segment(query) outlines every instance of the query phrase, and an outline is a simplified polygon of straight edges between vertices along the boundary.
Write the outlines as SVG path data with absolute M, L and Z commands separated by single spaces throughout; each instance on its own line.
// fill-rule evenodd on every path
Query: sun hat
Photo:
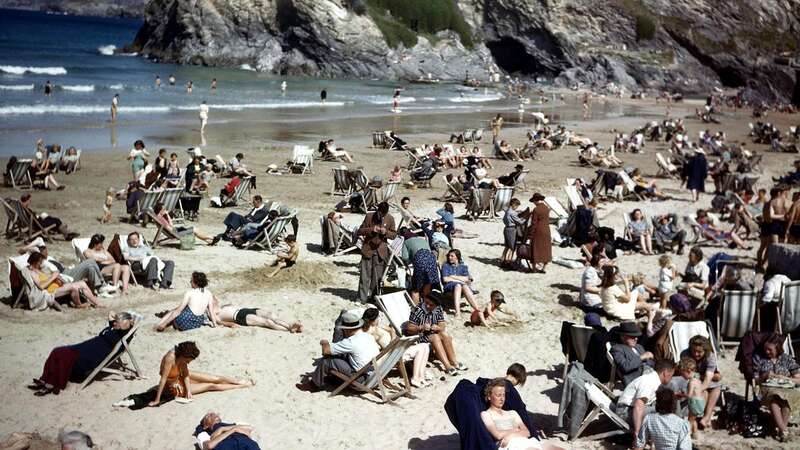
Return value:
M 33 240 L 30 244 L 32 246 L 36 246 L 34 247 L 41 248 L 46 247 L 46 244 L 42 237 L 37 237 L 37 238 Z
M 478 178 L 482 178 L 486 177 L 487 173 L 485 169 L 481 168 L 479 168 L 475 170 L 475 174 Z
M 357 329 L 363 327 L 364 322 L 362 318 L 357 314 L 351 311 L 345 311 L 340 317 L 342 322 L 336 328 L 343 330 Z
M 618 334 L 623 335 L 634 337 L 638 337 L 642 335 L 641 331 L 635 322 L 628 321 L 620 324 L 618 328 Z

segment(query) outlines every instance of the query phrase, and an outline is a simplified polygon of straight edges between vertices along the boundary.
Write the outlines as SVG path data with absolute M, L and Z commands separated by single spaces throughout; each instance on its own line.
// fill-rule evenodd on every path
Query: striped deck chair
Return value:
M 372 133 L 372 148 L 387 148 L 386 142 L 386 138 L 390 132 L 387 131 L 376 131 Z
M 597 440 L 621 434 L 630 434 L 630 428 L 628 422 L 620 417 L 613 411 L 612 404 L 613 402 L 604 386 L 587 382 L 585 385 L 585 391 L 592 408 L 591 412 L 585 418 L 573 439 Z M 615 430 L 587 436 L 581 438 L 581 435 L 589 425 L 598 419 L 602 413 L 611 420 L 616 426 Z
M 483 129 L 481 128 L 479 128 L 474 131 L 472 141 L 476 143 L 477 142 L 481 140 L 483 135 Z
M 406 337 L 398 337 L 393 340 L 370 362 L 349 377 L 335 370 L 330 370 L 331 374 L 341 379 L 343 383 L 330 394 L 331 398 L 350 386 L 359 391 L 372 394 L 378 397 L 382 403 L 392 402 L 396 399 L 403 396 L 411 398 L 416 398 L 411 395 L 411 385 L 402 358 L 407 350 L 416 343 L 418 336 L 410 336 Z M 390 371 L 397 367 L 403 379 L 403 386 L 398 390 L 390 393 L 384 382 Z M 356 380 L 367 374 L 366 380 L 362 383 Z
M 676 166 L 670 162 L 660 153 L 656 152 L 655 156 L 659 171 L 657 176 L 662 176 L 666 178 L 678 178 L 678 170 Z
M 21 202 L 15 200 L 12 204 L 15 209 L 19 226 L 29 241 L 36 237 L 41 235 L 46 241 L 52 240 L 49 234 L 55 227 L 55 225 L 51 225 L 45 228 L 39 222 L 32 211 L 24 207 Z
M 6 215 L 7 221 L 4 233 L 7 238 L 13 235 L 17 235 L 22 233 L 22 230 L 19 229 L 20 224 L 18 222 L 19 218 L 15 208 L 10 202 L 14 202 L 15 200 L 9 198 L 9 202 L 1 198 L 0 197 L 0 202 L 3 208 Z
M 339 256 L 360 249 L 362 243 L 360 239 L 340 225 L 324 216 L 320 216 L 320 223 L 323 240 L 323 249 L 329 251 L 328 255 L 333 256 Z
M 505 212 L 509 205 L 514 193 L 514 187 L 501 187 L 496 189 L 493 195 L 492 204 L 492 219 L 496 218 L 499 214 Z
M 412 306 L 415 306 L 407 290 L 401 290 L 399 291 L 386 294 L 378 295 L 376 300 L 376 304 L 380 310 L 384 312 L 390 323 L 395 330 L 398 336 L 403 336 L 403 327 L 409 320 Z
M 142 225 L 146 225 L 148 217 L 146 213 L 149 211 L 153 211 L 153 207 L 160 201 L 164 192 L 163 190 L 145 190 L 143 195 L 137 203 L 137 218 L 142 221 Z
M 441 201 L 460 202 L 466 203 L 466 200 L 463 194 L 452 182 L 448 181 L 447 176 L 444 174 L 443 178 L 446 188 L 445 192 L 441 198 Z
M 160 201 L 163 205 L 164 208 L 176 222 L 182 222 L 184 215 L 180 199 L 183 192 L 183 188 L 170 188 L 164 190 Z
M 331 196 L 339 195 L 342 196 L 349 196 L 353 190 L 353 182 L 347 168 L 332 168 L 333 176 L 333 186 L 331 190 Z
M 513 187 L 522 191 L 527 191 L 527 187 L 525 179 L 530 172 L 530 169 L 523 169 L 515 178 Z
M 359 192 L 363 194 L 368 191 L 369 187 L 369 179 L 365 173 L 363 169 L 360 169 L 354 174 L 351 173 L 351 180 L 353 188 L 352 192 Z
M 275 218 L 271 224 L 263 230 L 252 240 L 247 243 L 246 248 L 249 249 L 256 247 L 266 250 L 270 253 L 274 252 L 273 248 L 281 238 L 287 226 L 295 216 L 295 213 L 288 215 Z
M 739 339 L 748 331 L 752 329 L 757 307 L 757 291 L 744 291 L 722 290 L 721 303 L 717 320 L 717 336 L 720 346 L 731 345 L 738 345 L 738 341 L 726 340 L 726 338 Z
M 230 199 L 226 200 L 225 205 L 236 206 L 241 202 L 247 204 L 251 204 L 250 196 L 250 192 L 252 188 L 253 181 L 253 177 L 241 177 L 241 183 L 237 187 L 233 195 Z
M 293 149 L 293 154 L 292 159 L 289 163 L 289 170 L 293 173 L 305 174 L 306 172 L 313 173 L 313 160 L 314 156 L 313 149 L 304 145 L 295 145 Z
M 800 328 L 800 280 L 786 283 L 782 286 L 780 295 L 778 328 L 778 332 L 782 334 L 789 334 Z
M 400 184 L 399 182 L 389 182 L 382 186 L 380 201 L 389 203 L 395 196 L 398 188 Z
M 132 313 L 134 317 L 134 323 L 128 331 L 123 337 L 112 349 L 108 355 L 84 380 L 81 384 L 80 389 L 82 390 L 98 377 L 102 373 L 107 373 L 119 375 L 131 379 L 138 379 L 142 378 L 140 369 L 131 349 L 131 343 L 143 321 L 143 317 L 137 313 Z M 127 366 L 122 363 L 122 355 L 127 355 L 132 367 Z M 120 368 L 112 368 L 113 365 L 118 365 Z
M 417 148 L 406 149 L 406 154 L 408 155 L 409 159 L 407 170 L 412 171 L 417 168 L 422 166 L 423 162 L 428 157 L 420 153 L 422 152 Z
M 32 163 L 32 159 L 17 159 L 13 166 L 7 172 L 4 177 L 4 184 L 18 190 L 25 190 L 33 188 L 33 181 L 30 175 L 29 170 Z
M 569 214 L 566 209 L 557 198 L 553 197 L 546 197 L 544 201 L 550 210 L 550 218 L 551 222 L 557 222 L 563 218 L 565 220 L 569 218 Z

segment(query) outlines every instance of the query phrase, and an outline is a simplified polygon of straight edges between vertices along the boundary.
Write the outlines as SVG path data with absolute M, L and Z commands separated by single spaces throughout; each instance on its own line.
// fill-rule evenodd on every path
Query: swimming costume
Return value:
M 294 266 L 296 263 L 296 261 L 290 260 L 286 260 L 285 263 L 285 268 L 288 268 Z
M 185 331 L 201 327 L 205 321 L 205 315 L 198 315 L 194 314 L 188 306 L 175 318 L 174 323 L 175 327 L 180 331 Z
M 249 315 L 257 315 L 257 308 L 240 308 L 235 312 L 234 317 L 234 322 L 241 326 L 247 326 L 246 317 Z

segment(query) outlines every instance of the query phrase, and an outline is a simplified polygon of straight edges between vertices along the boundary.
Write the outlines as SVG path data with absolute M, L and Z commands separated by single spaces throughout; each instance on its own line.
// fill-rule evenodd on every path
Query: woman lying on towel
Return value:
M 98 336 L 77 344 L 58 347 L 52 350 L 44 365 L 42 375 L 34 380 L 28 388 L 36 391 L 34 395 L 43 396 L 51 393 L 57 394 L 66 387 L 68 381 L 78 381 L 84 379 L 107 358 L 115 346 L 128 332 L 134 324 L 134 315 L 126 312 L 116 314 L 110 310 L 108 317 L 108 326 L 101 331 Z
M 190 372 L 187 366 L 199 356 L 199 350 L 194 342 L 187 341 L 180 343 L 166 353 L 162 358 L 160 366 L 160 380 L 158 386 L 152 388 L 144 393 L 132 395 L 121 401 L 114 404 L 115 407 L 128 407 L 132 409 L 140 409 L 146 406 L 154 407 L 174 399 L 179 399 L 184 403 L 191 401 L 193 395 L 198 395 L 205 392 L 222 391 L 245 388 L 253 386 L 254 382 L 250 380 L 240 380 L 198 372 Z

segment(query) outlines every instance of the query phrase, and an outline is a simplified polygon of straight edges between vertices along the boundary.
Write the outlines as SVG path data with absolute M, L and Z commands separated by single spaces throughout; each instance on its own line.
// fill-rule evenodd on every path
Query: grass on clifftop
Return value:
M 454 0 L 366 0 L 367 12 L 382 32 L 389 46 L 395 48 L 401 43 L 408 49 L 417 44 L 417 35 L 435 35 L 438 31 L 451 30 L 458 34 L 461 42 L 466 48 L 472 48 L 474 44 L 469 28 Z

